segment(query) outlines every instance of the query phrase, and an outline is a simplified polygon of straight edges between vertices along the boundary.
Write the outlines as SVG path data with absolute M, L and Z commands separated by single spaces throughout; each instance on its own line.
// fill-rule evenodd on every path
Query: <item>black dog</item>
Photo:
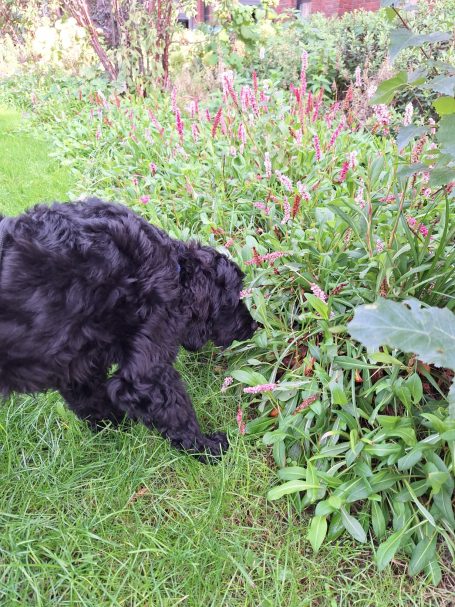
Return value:
M 201 432 L 191 402 L 173 365 L 180 345 L 194 352 L 210 340 L 222 347 L 251 337 L 257 326 L 239 296 L 243 275 L 238 266 L 211 248 L 193 242 L 185 243 L 172 239 L 124 206 L 91 199 L 85 201 L 47 206 L 39 205 L 17 218 L 0 218 L 0 379 L 0 394 L 58 390 L 75 413 L 95 427 L 107 420 L 117 424 L 126 416 L 157 429 L 177 447 L 197 453 L 218 455 L 228 447 L 226 436 L 220 432 L 209 436 Z M 108 377 L 113 365 L 117 370 Z

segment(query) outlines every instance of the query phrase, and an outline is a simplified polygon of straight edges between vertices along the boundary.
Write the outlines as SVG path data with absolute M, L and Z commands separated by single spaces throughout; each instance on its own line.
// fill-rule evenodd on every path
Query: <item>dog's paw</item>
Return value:
M 229 448 L 229 443 L 226 434 L 219 432 L 210 435 L 206 435 L 204 438 L 203 446 L 202 450 L 206 453 L 199 456 L 200 461 L 204 463 L 209 463 L 215 460 L 212 458 L 220 458 Z

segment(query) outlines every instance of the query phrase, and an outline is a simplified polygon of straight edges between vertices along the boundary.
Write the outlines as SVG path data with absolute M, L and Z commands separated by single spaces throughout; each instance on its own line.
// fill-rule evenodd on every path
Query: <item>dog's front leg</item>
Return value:
M 204 435 L 201 431 L 193 407 L 178 373 L 171 365 L 157 365 L 148 369 L 146 374 L 138 374 L 134 365 L 129 365 L 124 369 L 120 369 L 117 373 L 108 383 L 108 392 L 113 402 L 127 414 L 142 421 L 146 426 L 155 428 L 164 436 L 170 440 L 173 446 L 198 454 L 208 453 L 217 457 L 229 448 L 226 436 L 222 432 L 211 435 Z M 201 461 L 205 459 L 202 454 Z

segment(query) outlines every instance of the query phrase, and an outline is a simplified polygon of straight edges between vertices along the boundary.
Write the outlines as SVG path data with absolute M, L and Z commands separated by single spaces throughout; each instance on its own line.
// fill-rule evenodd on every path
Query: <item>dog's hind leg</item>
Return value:
M 171 365 L 159 365 L 150 369 L 146 377 L 130 376 L 126 370 L 121 370 L 108 383 L 108 390 L 112 400 L 121 408 L 132 414 L 150 428 L 155 428 L 164 436 L 169 439 L 173 446 L 197 454 L 202 454 L 200 460 L 205 461 L 204 452 L 214 456 L 219 456 L 228 449 L 228 442 L 226 436 L 222 433 L 216 433 L 212 435 L 204 435 L 200 429 L 193 407 L 178 373 Z

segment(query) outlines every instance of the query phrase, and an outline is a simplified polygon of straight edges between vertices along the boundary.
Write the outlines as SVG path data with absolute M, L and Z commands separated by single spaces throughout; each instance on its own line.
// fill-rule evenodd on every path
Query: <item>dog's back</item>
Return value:
M 177 277 L 165 270 L 177 264 L 177 255 L 168 236 L 143 220 L 126 207 L 94 199 L 82 202 L 36 206 L 14 220 L 14 224 L 3 252 L 0 279 L 0 392 L 8 393 L 12 391 L 35 392 L 54 387 L 61 377 L 84 375 L 96 349 L 98 359 L 106 355 L 106 366 L 115 354 L 115 332 L 133 331 L 141 306 L 146 312 L 153 301 L 160 302 L 164 296 L 170 299 L 178 291 Z M 107 350 L 101 349 L 104 341 Z

